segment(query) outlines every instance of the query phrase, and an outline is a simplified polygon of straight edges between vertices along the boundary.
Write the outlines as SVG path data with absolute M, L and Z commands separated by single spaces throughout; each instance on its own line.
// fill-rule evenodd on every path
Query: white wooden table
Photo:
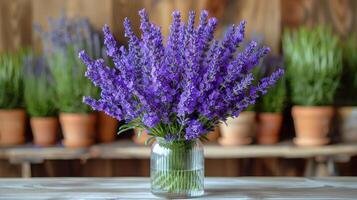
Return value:
M 226 198 L 263 199 L 357 199 L 357 177 L 340 177 L 312 179 L 304 178 L 281 178 L 261 177 L 249 178 L 245 177 L 239 178 L 220 178 L 205 178 L 205 195 L 199 199 L 222 199 Z M 0 179 L 0 200 L 6 200 L 17 199 L 21 200 L 32 199 L 40 200 L 47 199 L 147 199 L 157 199 L 150 192 L 149 178 L 32 178 L 28 179 L 12 178 Z

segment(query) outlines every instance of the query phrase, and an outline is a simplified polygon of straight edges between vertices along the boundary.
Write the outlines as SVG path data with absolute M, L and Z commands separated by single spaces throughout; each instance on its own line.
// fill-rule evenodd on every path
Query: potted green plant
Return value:
M 58 130 L 57 110 L 55 106 L 55 102 L 56 100 L 53 80 L 50 73 L 44 57 L 35 56 L 31 54 L 26 57 L 25 62 L 25 69 L 24 90 L 24 98 L 27 111 L 30 116 L 30 123 L 32 131 L 34 138 L 34 144 L 42 146 L 49 146 L 55 144 L 56 142 Z
M 93 144 L 95 140 L 96 115 L 91 108 L 81 102 L 83 95 L 97 95 L 97 90 L 89 82 L 89 80 L 82 76 L 85 69 L 83 64 L 79 63 L 76 57 L 74 57 L 75 53 L 74 48 L 69 45 L 66 52 L 58 52 L 54 54 L 50 63 L 51 69 L 54 79 L 56 85 L 55 90 L 58 98 L 57 103 L 60 113 L 59 117 L 63 133 L 64 139 L 63 144 L 68 147 L 84 147 Z
M 78 49 L 86 49 L 94 57 L 100 57 L 102 49 L 99 44 L 99 36 L 93 32 L 91 30 L 87 20 L 80 18 L 74 19 L 70 19 L 62 15 L 59 19 L 50 21 L 50 31 L 46 32 L 40 30 L 44 47 L 44 51 L 50 67 L 51 73 L 54 79 L 56 98 L 56 106 L 59 111 L 59 119 L 64 137 L 63 144 L 68 147 L 83 147 L 91 145 L 95 142 L 95 138 L 97 114 L 88 106 L 82 103 L 83 96 L 90 95 L 98 96 L 98 90 L 90 82 L 87 78 L 83 76 L 86 68 L 77 56 Z
M 303 27 L 294 32 L 286 31 L 283 37 L 283 46 L 291 93 L 292 102 L 296 105 L 292 107 L 292 115 L 297 136 L 294 140 L 295 144 L 304 146 L 323 145 L 329 143 L 330 140 L 328 136 L 332 119 L 334 112 L 333 106 L 335 94 L 339 84 L 342 70 L 342 52 L 339 46 L 339 40 L 329 28 L 320 26 L 313 29 L 308 29 Z
M 26 114 L 25 110 L 23 108 L 23 71 L 22 67 L 23 57 L 23 51 L 13 53 L 4 53 L 0 54 L 0 145 L 14 145 L 21 144 L 25 142 L 25 136 Z
M 283 116 L 282 112 L 284 111 L 286 100 L 286 85 L 285 78 L 278 81 L 274 88 L 270 89 L 269 93 L 259 99 L 257 104 L 258 116 L 258 122 L 257 135 L 256 139 L 258 144 L 276 144 L 279 140 L 279 136 L 282 125 L 283 120 Z M 261 67 L 260 75 L 264 76 L 271 71 L 275 71 L 277 67 L 281 67 L 283 64 L 283 60 L 281 56 L 266 56 L 263 60 Z
M 337 94 L 336 103 L 338 107 L 339 130 L 341 138 L 344 142 L 357 142 L 357 79 L 357 43 L 356 34 L 351 34 L 346 40 L 342 42 L 343 58 L 343 70 L 342 74 L 341 83 Z

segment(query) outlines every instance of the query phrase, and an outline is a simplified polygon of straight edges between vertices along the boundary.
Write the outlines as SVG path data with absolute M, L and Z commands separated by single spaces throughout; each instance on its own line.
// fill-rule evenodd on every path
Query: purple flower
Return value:
M 238 26 L 234 25 L 230 27 L 222 41 L 214 40 L 214 34 L 217 24 L 217 19 L 213 18 L 208 19 L 208 11 L 201 11 L 200 20 L 197 27 L 194 26 L 195 13 L 190 11 L 187 24 L 182 22 L 180 12 L 176 11 L 172 13 L 172 22 L 166 45 L 164 45 L 160 28 L 149 21 L 149 16 L 143 9 L 139 13 L 141 21 L 140 29 L 142 33 L 140 38 L 135 35 L 128 19 L 124 19 L 125 35 L 129 40 L 127 48 L 119 46 L 107 26 L 103 28 L 105 38 L 104 42 L 107 47 L 107 53 L 113 60 L 116 68 L 108 68 L 101 59 L 95 60 L 90 59 L 84 52 L 80 52 L 80 57 L 87 66 L 86 76 L 97 86 L 101 89 L 101 96 L 99 100 L 86 97 L 83 101 L 97 110 L 102 110 L 118 119 L 125 119 L 130 125 L 142 127 L 150 131 L 153 136 L 162 137 L 168 141 L 178 140 L 182 138 L 189 140 L 199 138 L 213 128 L 214 124 L 224 121 L 231 116 L 236 116 L 250 105 L 255 103 L 256 99 L 267 92 L 285 72 L 281 68 L 273 72 L 269 76 L 257 81 L 251 70 L 258 65 L 261 58 L 269 52 L 269 48 L 259 46 L 254 41 L 241 51 L 237 50 L 243 40 L 246 22 L 242 21 Z
M 186 140 L 191 140 L 197 138 L 198 138 L 202 135 L 201 134 L 205 133 L 206 129 L 205 129 L 203 124 L 198 120 L 196 119 L 192 119 L 194 120 L 190 120 L 187 124 L 186 132 L 185 137 Z

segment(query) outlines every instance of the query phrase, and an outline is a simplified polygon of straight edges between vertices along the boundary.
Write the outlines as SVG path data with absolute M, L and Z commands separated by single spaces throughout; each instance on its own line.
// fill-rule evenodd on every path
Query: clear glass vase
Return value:
M 161 138 L 157 138 L 151 149 L 151 192 L 155 195 L 167 198 L 186 198 L 204 195 L 204 160 L 203 145 L 199 140 L 187 141 L 180 141 L 168 142 Z

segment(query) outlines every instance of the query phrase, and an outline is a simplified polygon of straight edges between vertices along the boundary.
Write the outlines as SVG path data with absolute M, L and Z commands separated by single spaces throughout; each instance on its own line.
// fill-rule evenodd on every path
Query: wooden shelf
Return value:
M 274 145 L 257 145 L 235 146 L 228 147 L 219 145 L 215 143 L 205 144 L 205 158 L 212 159 L 225 159 L 248 158 L 298 158 L 307 159 L 307 171 L 305 171 L 306 176 L 311 176 L 317 173 L 318 169 L 324 166 L 327 170 L 329 166 L 334 166 L 334 162 L 338 160 L 344 162 L 348 161 L 351 156 L 357 155 L 357 144 L 335 144 L 317 147 L 298 147 L 290 142 L 284 142 Z M 22 173 L 22 177 L 31 177 L 31 164 L 36 163 L 41 163 L 45 160 L 68 160 L 79 159 L 85 161 L 89 159 L 148 159 L 150 156 L 150 147 L 148 146 L 134 144 L 132 141 L 127 141 L 123 140 L 107 144 L 97 144 L 87 148 L 66 148 L 59 144 L 52 147 L 39 147 L 32 144 L 23 145 L 12 147 L 0 147 L 0 159 L 7 159 L 14 164 L 21 164 Z M 331 175 L 335 175 L 335 168 L 331 168 L 334 170 L 327 172 Z
M 117 141 L 117 142 L 106 144 L 99 144 L 86 148 L 66 148 L 59 145 L 52 147 L 39 147 L 29 144 L 20 146 L 4 148 L 0 148 L 0 158 L 8 159 L 13 162 L 21 162 L 25 161 L 32 162 L 40 162 L 43 160 L 55 160 L 78 159 L 89 159 L 93 158 L 106 159 L 147 159 L 150 155 L 150 147 L 148 146 L 137 145 L 130 141 Z M 229 147 L 216 144 L 205 144 L 205 157 L 214 159 L 245 158 L 267 158 L 271 157 L 292 158 L 309 158 L 321 156 L 350 156 L 357 155 L 357 144 L 336 144 L 317 147 L 298 147 L 289 142 L 284 142 L 274 145 L 257 145 L 235 146 Z

